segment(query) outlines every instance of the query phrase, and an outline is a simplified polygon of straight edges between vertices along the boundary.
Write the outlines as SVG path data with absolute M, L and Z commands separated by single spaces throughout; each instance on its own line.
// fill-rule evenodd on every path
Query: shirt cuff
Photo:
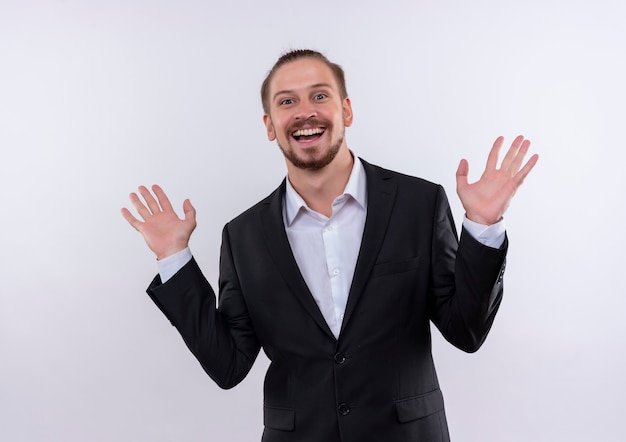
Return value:
M 495 224 L 489 226 L 477 223 L 470 220 L 466 217 L 464 217 L 463 226 L 468 233 L 475 239 L 486 246 L 494 248 L 500 248 L 504 242 L 506 233 L 505 229 L 504 220 L 502 219 Z
M 157 262 L 158 271 L 161 279 L 161 283 L 164 283 L 172 277 L 193 258 L 189 247 L 184 249 Z

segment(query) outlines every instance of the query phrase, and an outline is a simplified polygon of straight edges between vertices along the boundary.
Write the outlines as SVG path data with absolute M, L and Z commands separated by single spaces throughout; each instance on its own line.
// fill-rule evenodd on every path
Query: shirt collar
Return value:
M 366 209 L 367 203 L 366 177 L 364 168 L 362 163 L 358 157 L 353 154 L 354 163 L 346 186 L 343 193 L 338 198 L 344 195 L 352 197 L 363 209 Z M 286 185 L 286 189 L 284 205 L 284 214 L 288 225 L 291 225 L 301 209 L 307 208 L 306 203 L 293 187 L 287 176 Z

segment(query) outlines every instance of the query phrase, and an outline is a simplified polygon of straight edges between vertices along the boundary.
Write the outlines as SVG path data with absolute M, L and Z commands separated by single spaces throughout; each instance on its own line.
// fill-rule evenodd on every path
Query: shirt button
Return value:
M 343 403 L 339 405 L 338 410 L 339 414 L 343 416 L 347 416 L 350 412 L 350 409 L 348 405 L 344 403 Z
M 332 270 L 332 274 L 334 275 L 338 275 L 340 273 L 340 269 L 339 268 L 335 268 Z
M 341 365 L 345 363 L 346 359 L 345 355 L 344 355 L 341 353 L 337 353 L 334 357 L 334 361 L 339 365 Z

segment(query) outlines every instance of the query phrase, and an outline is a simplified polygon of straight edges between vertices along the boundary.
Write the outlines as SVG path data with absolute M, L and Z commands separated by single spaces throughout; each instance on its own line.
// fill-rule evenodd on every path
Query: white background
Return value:
M 255 441 L 262 432 L 262 381 L 267 362 L 262 355 L 246 380 L 232 391 L 222 391 L 209 380 L 177 334 L 143 291 L 156 271 L 154 257 L 118 212 L 139 184 L 161 183 L 178 209 L 188 196 L 198 210 L 199 225 L 190 246 L 210 281 L 216 283 L 221 229 L 224 223 L 272 191 L 286 173 L 279 149 L 265 137 L 258 89 L 265 74 L 282 51 L 298 47 L 317 48 L 345 67 L 356 120 L 347 137 L 349 147 L 368 161 L 445 185 L 458 223 L 463 215 L 454 191 L 454 174 L 460 157 L 470 160 L 470 179 L 477 179 L 493 140 L 502 133 L 509 143 L 520 132 L 532 140 L 541 160 L 515 198 L 505 218 L 511 242 L 502 308 L 484 348 L 471 356 L 454 349 L 434 331 L 434 353 L 445 399 L 452 438 L 456 441 L 625 441 L 624 416 L 626 327 L 624 323 L 624 159 L 626 8 L 624 1 L 366 1 L 102 1 L 0 1 L 0 441 Z

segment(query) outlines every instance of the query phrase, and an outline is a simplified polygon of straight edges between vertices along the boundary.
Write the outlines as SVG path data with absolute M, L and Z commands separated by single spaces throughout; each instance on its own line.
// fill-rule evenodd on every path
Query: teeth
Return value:
M 312 129 L 302 129 L 294 132 L 293 135 L 294 137 L 305 136 L 310 136 L 323 133 L 325 129 L 319 128 L 316 128 Z

